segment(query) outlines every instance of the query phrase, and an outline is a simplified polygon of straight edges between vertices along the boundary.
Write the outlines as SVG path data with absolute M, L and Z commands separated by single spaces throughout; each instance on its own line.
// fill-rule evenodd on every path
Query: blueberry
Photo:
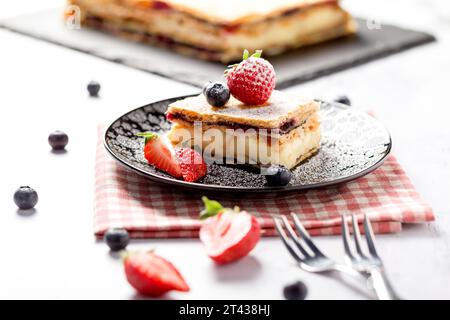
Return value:
M 230 92 L 227 86 L 219 82 L 215 82 L 208 85 L 206 87 L 204 92 L 207 100 L 209 104 L 215 107 L 222 107 L 227 103 L 230 98 Z
M 115 228 L 114 229 L 110 229 L 105 233 L 104 238 L 104 239 L 106 243 L 112 251 L 119 251 L 125 249 L 129 243 L 130 239 L 129 234 L 125 229 L 121 229 Z
M 58 130 L 51 133 L 48 138 L 48 141 L 53 150 L 63 150 L 66 146 L 68 143 L 69 139 L 66 133 L 63 132 Z
M 285 286 L 283 290 L 283 292 L 285 299 L 290 300 L 303 300 L 305 299 L 307 295 L 307 291 L 308 291 L 306 286 L 303 282 L 299 281 L 296 282 L 290 285 Z
M 90 96 L 93 97 L 98 97 L 99 92 L 101 88 L 101 86 L 98 82 L 94 81 L 92 81 L 87 85 L 87 89 L 88 91 Z
M 351 106 L 351 102 L 349 98 L 346 96 L 341 96 L 337 97 L 334 101 L 336 102 L 350 106 Z
M 37 192 L 33 189 L 27 186 L 21 186 L 14 194 L 14 200 L 15 204 L 20 208 L 18 209 L 26 210 L 34 208 L 38 201 L 38 196 Z
M 267 182 L 269 186 L 284 186 L 288 184 L 292 178 L 292 174 L 290 170 L 283 166 L 277 166 L 271 166 L 270 167 L 266 169 L 265 176 Z

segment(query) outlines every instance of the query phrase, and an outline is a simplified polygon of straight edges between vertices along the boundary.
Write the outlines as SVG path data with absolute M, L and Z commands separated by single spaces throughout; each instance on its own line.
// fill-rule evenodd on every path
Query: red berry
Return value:
M 133 253 L 126 257 L 124 261 L 125 272 L 128 282 L 141 294 L 152 297 L 157 297 L 162 295 L 171 290 L 186 292 L 191 290 L 179 272 L 171 263 L 163 258 L 158 256 L 151 252 L 147 252 L 145 253 Z
M 148 132 L 150 133 L 143 133 L 138 135 L 146 138 L 144 150 L 144 155 L 147 160 L 150 164 L 163 171 L 168 173 L 173 176 L 178 178 L 182 176 L 180 165 L 178 163 L 171 145 L 167 143 L 158 135 L 154 133 Z
M 268 61 L 260 57 L 262 51 L 258 51 L 249 58 L 246 50 L 244 53 L 244 59 L 240 64 L 231 67 L 227 73 L 227 84 L 231 93 L 235 98 L 248 105 L 260 105 L 266 102 L 270 97 L 275 87 L 276 77 L 274 68 Z
M 204 245 L 206 251 L 209 257 L 219 264 L 230 263 L 246 256 L 252 251 L 259 241 L 261 231 L 260 226 L 256 218 L 252 215 L 244 211 L 238 212 L 231 209 L 222 208 L 218 202 L 203 198 L 205 205 L 210 211 L 205 213 L 208 217 L 203 223 L 200 230 L 200 239 Z
M 197 181 L 203 177 L 207 174 L 207 166 L 202 157 L 198 152 L 192 149 L 188 148 L 180 148 L 176 150 L 176 156 L 181 169 L 181 173 L 185 181 L 189 182 L 193 182 Z

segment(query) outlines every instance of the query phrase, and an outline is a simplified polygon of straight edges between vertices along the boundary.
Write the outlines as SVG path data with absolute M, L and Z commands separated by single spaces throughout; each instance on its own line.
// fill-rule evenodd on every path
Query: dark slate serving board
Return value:
M 63 9 L 61 8 L 8 19 L 0 21 L 0 27 L 6 29 L 102 58 L 114 62 L 186 83 L 201 87 L 206 81 L 219 79 L 223 72 L 224 66 L 218 63 L 206 62 L 183 56 L 162 49 L 117 38 L 113 36 L 85 28 L 76 30 L 67 28 L 62 18 Z M 342 70 L 436 40 L 432 35 L 388 25 L 381 24 L 379 28 L 373 28 L 373 24 L 367 24 L 366 20 L 358 19 L 359 31 L 356 36 L 346 37 L 321 44 L 289 52 L 277 57 L 269 58 L 277 71 L 277 88 L 283 88 Z

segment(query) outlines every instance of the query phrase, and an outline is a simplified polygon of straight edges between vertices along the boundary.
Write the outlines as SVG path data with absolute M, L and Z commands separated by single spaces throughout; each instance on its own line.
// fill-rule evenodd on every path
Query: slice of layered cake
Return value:
M 238 60 L 244 48 L 251 50 L 262 49 L 268 55 L 275 55 L 285 51 L 335 38 L 356 32 L 356 25 L 350 14 L 343 10 L 337 0 L 171 0 L 67 0 L 71 4 L 80 8 L 82 25 L 105 31 L 119 36 L 168 48 L 177 52 L 203 59 L 227 62 Z
M 303 99 L 275 90 L 268 101 L 261 105 L 247 105 L 232 97 L 223 107 L 218 108 L 210 105 L 203 94 L 177 101 L 169 106 L 167 113 L 167 117 L 173 124 L 168 136 L 173 145 L 180 146 L 188 146 L 202 150 L 204 158 L 211 158 L 218 163 L 224 159 L 228 163 L 249 164 L 262 166 L 269 165 L 283 165 L 290 169 L 311 156 L 320 148 L 321 134 L 318 114 L 319 104 L 312 100 Z

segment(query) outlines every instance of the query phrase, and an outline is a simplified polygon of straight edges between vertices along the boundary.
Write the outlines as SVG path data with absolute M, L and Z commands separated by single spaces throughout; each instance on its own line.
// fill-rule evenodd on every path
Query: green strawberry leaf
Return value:
M 146 145 L 148 141 L 158 138 L 159 136 L 158 134 L 151 132 L 145 132 L 143 133 L 139 133 L 135 135 L 137 136 L 146 138 L 145 139 L 145 143 Z
M 243 60 L 247 60 L 248 59 L 250 54 L 248 50 L 246 48 L 243 53 Z
M 250 54 L 248 50 L 246 48 L 243 52 L 243 61 L 247 60 L 249 57 L 260 58 L 262 54 L 262 50 L 256 50 L 250 57 Z M 224 72 L 224 76 L 227 77 L 230 72 L 240 64 L 241 63 L 235 63 L 237 64 L 228 65 Z
M 203 220 L 216 215 L 220 212 L 225 209 L 218 201 L 208 199 L 205 195 L 204 197 L 203 195 L 202 200 L 205 206 L 204 210 L 201 211 L 200 215 L 200 219 Z
M 251 57 L 258 58 L 260 58 L 262 54 L 262 50 L 256 50 Z

